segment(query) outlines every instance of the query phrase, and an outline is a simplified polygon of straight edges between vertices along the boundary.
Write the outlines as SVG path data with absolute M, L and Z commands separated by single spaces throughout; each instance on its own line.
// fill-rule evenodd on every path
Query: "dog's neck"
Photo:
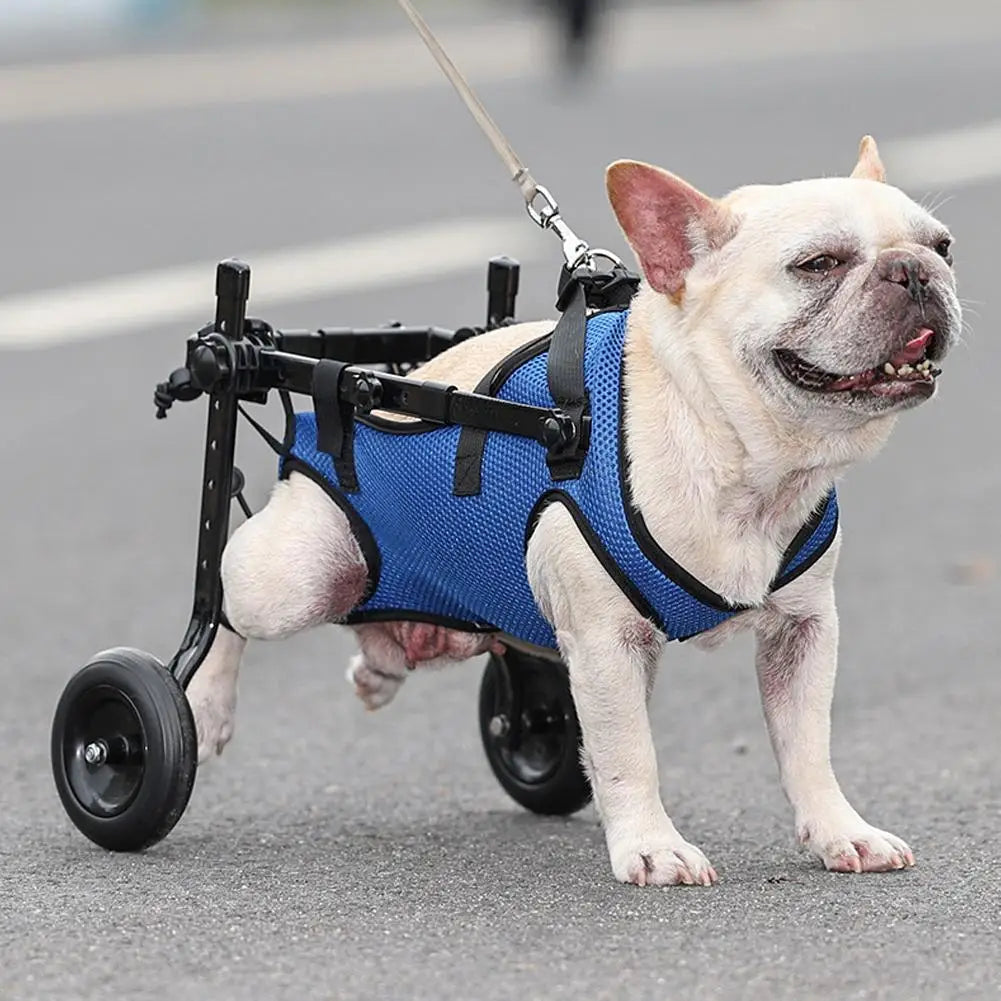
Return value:
M 625 351 L 625 426 L 632 496 L 657 544 L 693 575 L 731 602 L 759 604 L 778 570 L 785 549 L 847 465 L 877 450 L 889 432 L 893 420 L 879 421 L 842 435 L 814 434 L 783 421 L 768 409 L 751 374 L 737 365 L 726 344 L 712 345 L 712 330 L 705 323 L 699 329 L 700 349 L 697 353 L 674 317 L 676 309 L 644 285 L 634 300 L 627 329 Z

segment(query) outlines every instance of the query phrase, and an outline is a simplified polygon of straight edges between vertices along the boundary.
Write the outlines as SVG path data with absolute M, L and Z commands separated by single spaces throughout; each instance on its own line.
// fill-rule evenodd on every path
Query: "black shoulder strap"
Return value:
M 567 304 L 553 333 L 547 360 L 547 381 L 550 393 L 556 405 L 572 421 L 574 432 L 572 439 L 566 446 L 548 457 L 547 461 L 553 480 L 558 481 L 579 478 L 588 447 L 588 438 L 585 420 L 588 404 L 584 375 L 584 359 L 586 340 L 586 295 L 581 281 L 573 280 L 571 289 L 565 289 L 561 297 Z
M 324 359 L 317 362 L 312 375 L 312 394 L 317 426 L 317 449 L 331 455 L 340 488 L 344 492 L 357 492 L 359 487 L 353 457 L 354 409 L 351 403 L 340 399 L 339 388 L 343 370 L 349 365 L 345 362 Z
M 587 298 L 583 282 L 565 272 L 561 285 L 558 306 L 563 312 L 550 338 L 547 361 L 547 385 L 556 405 L 569 419 L 574 429 L 571 441 L 557 452 L 552 452 L 546 460 L 555 481 L 579 478 L 588 444 L 588 402 L 584 378 L 584 351 L 586 342 Z M 466 426 L 460 432 L 453 478 L 453 495 L 458 496 L 473 496 L 480 493 L 482 484 L 482 465 L 488 430 Z M 486 373 L 474 390 L 477 394 L 492 395 L 494 378 L 499 367 L 504 367 L 511 355 Z

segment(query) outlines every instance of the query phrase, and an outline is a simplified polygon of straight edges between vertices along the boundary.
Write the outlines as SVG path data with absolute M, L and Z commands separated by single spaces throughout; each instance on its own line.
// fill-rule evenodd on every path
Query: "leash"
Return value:
M 540 228 L 554 232 L 561 241 L 566 268 L 571 272 L 583 269 L 588 272 L 597 272 L 599 260 L 605 260 L 614 267 L 622 268 L 622 261 L 612 252 L 598 248 L 593 249 L 583 240 L 575 234 L 562 218 L 557 201 L 548 189 L 538 184 L 446 51 L 410 0 L 398 0 L 399 4 L 482 131 L 504 164 L 523 197 L 528 215 Z

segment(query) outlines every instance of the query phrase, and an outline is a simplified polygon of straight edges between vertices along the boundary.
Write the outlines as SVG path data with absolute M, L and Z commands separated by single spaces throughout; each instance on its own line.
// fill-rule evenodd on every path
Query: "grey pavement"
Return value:
M 681 832 L 705 850 L 722 877 L 718 887 L 639 890 L 614 883 L 591 809 L 570 820 L 542 820 L 520 811 L 495 784 L 479 745 L 476 717 L 477 664 L 412 677 L 390 708 L 366 715 L 343 679 L 350 637 L 333 628 L 249 649 L 233 745 L 199 775 L 190 808 L 167 840 L 141 856 L 109 856 L 85 840 L 63 815 L 48 770 L 50 716 L 66 679 L 97 649 L 130 644 L 170 658 L 188 616 L 204 409 L 180 405 L 165 423 L 152 420 L 151 388 L 182 360 L 185 325 L 0 356 L 0 544 L 3 596 L 0 606 L 0 998 L 7 999 L 454 999 L 986 999 L 1001 996 L 1001 816 L 999 512 L 997 274 L 1001 179 L 959 189 L 940 212 L 953 229 L 962 294 L 974 303 L 967 340 L 948 361 L 938 400 L 907 417 L 880 459 L 851 473 L 841 490 L 845 542 L 838 580 L 843 643 L 835 716 L 835 761 L 846 792 L 868 819 L 909 839 L 920 863 L 910 872 L 862 877 L 830 875 L 796 847 L 757 705 L 748 640 L 709 656 L 675 644 L 666 653 L 652 707 L 664 797 Z M 0 296 L 452 216 L 517 216 L 517 195 L 449 91 L 433 90 L 54 120 L 0 126 Z M 623 155 L 658 161 L 714 194 L 750 180 L 776 181 L 849 169 L 862 131 L 886 140 L 997 118 L 1001 79 L 996 44 L 987 37 L 941 45 L 931 32 L 923 44 L 872 53 L 725 63 L 706 70 L 614 67 L 576 93 L 546 77 L 486 85 L 482 95 L 541 180 L 556 191 L 573 225 L 593 242 L 623 248 L 601 191 L 604 164 Z M 287 305 L 268 314 L 278 327 L 403 321 L 452 325 L 479 321 L 485 302 L 479 262 L 463 277 Z M 551 315 L 558 250 L 539 235 L 539 260 L 523 275 L 522 316 Z M 274 472 L 270 453 L 248 434 L 239 447 L 253 504 L 262 503 Z

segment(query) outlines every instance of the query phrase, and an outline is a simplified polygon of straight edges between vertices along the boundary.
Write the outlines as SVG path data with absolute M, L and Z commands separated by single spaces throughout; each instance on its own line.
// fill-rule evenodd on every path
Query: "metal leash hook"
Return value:
M 529 216 L 540 228 L 552 230 L 561 241 L 563 254 L 567 268 L 572 272 L 581 267 L 591 271 L 597 270 L 594 258 L 596 253 L 607 254 L 603 251 L 592 251 L 588 244 L 574 233 L 562 218 L 555 197 L 544 187 L 537 184 L 533 198 L 526 200 L 526 208 Z M 541 200 L 541 207 L 536 205 Z
M 579 268 L 594 272 L 598 270 L 598 260 L 603 259 L 618 267 L 622 266 L 621 260 L 612 252 L 602 249 L 593 249 L 572 231 L 561 216 L 556 200 L 549 190 L 537 184 L 528 169 L 515 152 L 506 138 L 410 0 L 397 0 L 440 67 L 509 171 L 511 178 L 519 187 L 529 216 L 541 229 L 553 231 L 561 241 L 565 265 L 571 272 Z

